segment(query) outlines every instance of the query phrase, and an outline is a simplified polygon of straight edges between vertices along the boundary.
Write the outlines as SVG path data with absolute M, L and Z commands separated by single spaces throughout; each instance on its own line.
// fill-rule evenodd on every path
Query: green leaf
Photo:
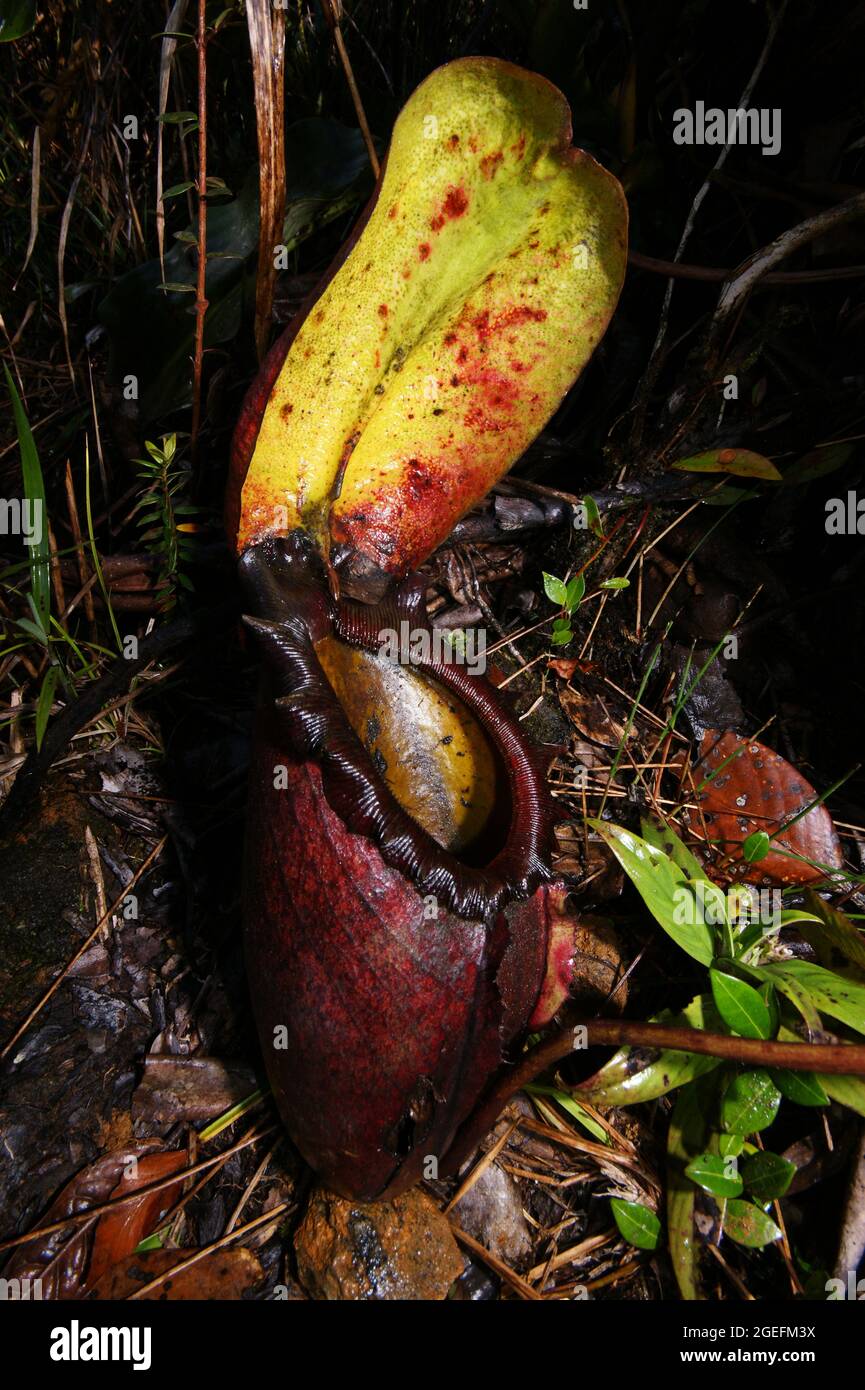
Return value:
M 745 1137 L 740 1134 L 731 1133 L 729 1134 L 718 1134 L 718 1140 L 719 1151 L 722 1157 L 737 1157 L 741 1154 L 745 1144 Z
M 165 124 L 180 124 L 192 120 L 197 121 L 198 117 L 196 112 L 191 110 L 182 110 L 163 113 L 159 118 L 160 123 Z
M 771 846 L 770 837 L 766 832 L 761 830 L 748 835 L 742 845 L 742 856 L 746 863 L 755 863 L 764 859 L 769 852 Z
M 566 625 L 564 627 L 554 630 L 551 636 L 551 642 L 555 645 L 564 645 L 571 641 L 574 635 L 572 629 Z
M 567 583 L 565 593 L 565 607 L 570 615 L 576 610 L 584 595 L 586 586 L 585 577 L 581 574 L 575 576 Z
M 724 1233 L 737 1243 L 748 1248 L 761 1248 L 781 1238 L 782 1233 L 777 1225 L 758 1207 L 749 1202 L 741 1200 L 732 1200 L 727 1203 L 724 1215 Z
M 603 590 L 614 591 L 622 590 L 630 586 L 630 580 L 625 577 L 612 577 L 602 581 L 599 587 Z
M 699 1187 L 717 1197 L 727 1198 L 740 1196 L 743 1190 L 742 1178 L 737 1174 L 730 1176 L 730 1168 L 736 1165 L 729 1162 L 730 1156 L 724 1157 L 706 1152 L 690 1162 L 685 1169 L 686 1175 Z
M 599 539 L 603 539 L 604 535 L 602 519 L 597 504 L 591 495 L 587 494 L 582 498 L 582 503 L 585 508 L 589 528 Z
M 821 1074 L 817 1072 L 816 1079 L 832 1100 L 849 1108 L 861 1116 L 865 1117 L 865 1081 L 860 1077 L 849 1075 Z
M 836 950 L 858 968 L 865 970 L 865 937 L 847 915 L 824 900 L 810 889 L 806 894 L 807 907 L 823 926 L 818 930 L 803 930 L 802 934 L 819 953 L 825 944 Z
M 846 1024 L 858 1032 L 865 1033 L 865 985 L 844 978 L 818 965 L 804 961 L 793 960 L 771 963 L 760 967 L 760 973 L 777 983 L 779 989 L 791 995 L 785 986 L 804 994 L 819 1011 Z
M 686 877 L 695 881 L 700 880 L 707 882 L 705 871 L 701 863 L 678 835 L 669 823 L 659 823 L 644 815 L 641 819 L 641 829 L 644 839 L 656 849 L 668 855 L 683 871 Z
M 772 1037 L 771 1015 L 767 1005 L 756 990 L 737 977 L 713 968 L 710 972 L 710 982 L 715 1003 L 724 1021 L 732 1031 L 742 1037 L 767 1040 Z
M 772 462 L 760 454 L 748 450 L 725 448 L 710 451 L 678 461 L 672 465 L 674 470 L 701 473 L 724 473 L 742 477 L 749 477 L 772 481 L 781 481 L 782 476 Z
M 545 593 L 549 600 L 560 607 L 565 607 L 567 600 L 567 587 L 563 580 L 546 572 L 542 572 L 543 581 Z
M 588 823 L 602 836 L 640 893 L 649 909 L 664 930 L 684 951 L 705 966 L 711 965 L 715 952 L 715 932 L 700 917 L 691 882 L 680 867 L 642 838 L 620 827 L 596 819 Z
M 59 677 L 59 668 L 55 665 L 49 667 L 42 682 L 37 702 L 35 722 L 35 732 L 37 751 L 41 747 Z
M 767 1071 L 759 1069 L 740 1073 L 734 1076 L 723 1097 L 721 1105 L 721 1123 L 725 1132 L 748 1135 L 768 1127 L 775 1120 L 782 1096 Z
M 51 605 L 50 568 L 50 555 L 48 533 L 48 515 L 44 481 L 39 456 L 28 420 L 9 369 L 5 362 L 3 366 L 12 406 L 19 446 L 24 497 L 31 507 L 31 523 L 37 528 L 33 544 L 29 544 L 31 591 L 36 615 L 47 632 Z
M 36 15 L 36 0 L 0 0 L 0 43 L 13 42 L 31 31 L 35 23 Z
M 796 1165 L 773 1152 L 761 1151 L 747 1159 L 742 1167 L 741 1174 L 745 1187 L 752 1198 L 761 1205 L 777 1199 L 786 1193 L 796 1172 Z
M 719 1067 L 722 1059 L 681 1051 L 665 1050 L 647 1054 L 644 1049 L 636 1054 L 644 1064 L 635 1068 L 632 1048 L 626 1047 L 621 1049 L 593 1076 L 575 1088 L 574 1094 L 590 1104 L 615 1106 L 633 1104 L 655 1099 Z M 696 1029 L 717 1030 L 721 1023 L 710 995 L 694 997 L 681 1014 L 671 1015 L 665 1011 L 653 1020 L 688 1025 Z
M 162 197 L 162 201 L 181 195 L 194 187 L 194 181 L 187 180 L 171 186 L 163 191 Z
M 770 1074 L 774 1083 L 786 1099 L 803 1106 L 822 1106 L 829 1103 L 829 1097 L 814 1074 L 807 1072 L 798 1072 L 782 1069 L 770 1069 Z
M 660 1234 L 660 1222 L 654 1211 L 644 1205 L 616 1198 L 611 1200 L 611 1209 L 618 1228 L 623 1238 L 638 1249 L 651 1251 L 657 1248 Z
M 717 1088 L 715 1076 L 710 1076 L 696 1081 L 679 1092 L 670 1122 L 667 1140 L 667 1225 L 670 1256 L 680 1293 L 683 1299 L 694 1300 L 699 1298 L 698 1254 L 699 1246 L 694 1227 L 694 1215 L 697 1192 L 693 1184 L 685 1175 L 684 1169 L 688 1162 L 704 1150 L 709 1132 L 707 1117 L 713 1107 Z
M 816 478 L 825 476 L 842 468 L 853 452 L 853 445 L 849 443 L 832 443 L 820 448 L 816 449 L 803 456 L 786 469 L 783 475 L 783 483 L 796 485 L 806 483 Z

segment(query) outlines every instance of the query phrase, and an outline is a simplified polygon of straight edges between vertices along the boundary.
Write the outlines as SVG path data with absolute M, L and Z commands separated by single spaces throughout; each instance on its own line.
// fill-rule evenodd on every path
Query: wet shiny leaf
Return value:
M 692 813 L 692 831 L 701 837 L 706 836 L 719 851 L 734 861 L 732 871 L 738 879 L 754 883 L 800 884 L 822 880 L 827 872 L 814 864 L 838 870 L 843 864 L 842 850 L 831 817 L 824 805 L 810 805 L 817 800 L 817 792 L 792 765 L 758 741 L 743 739 L 733 733 L 710 730 L 703 735 L 697 785 L 698 812 Z M 768 854 L 748 864 L 744 846 L 759 847 L 765 842 L 751 838 L 764 835 L 772 838 Z

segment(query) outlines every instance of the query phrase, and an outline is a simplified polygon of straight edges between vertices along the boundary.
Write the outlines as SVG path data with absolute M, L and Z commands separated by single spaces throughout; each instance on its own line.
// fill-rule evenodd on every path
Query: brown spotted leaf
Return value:
M 752 739 L 744 739 L 730 731 L 708 730 L 703 736 L 695 779 L 699 810 L 693 814 L 693 833 L 706 838 L 734 862 L 733 872 L 738 879 L 753 883 L 803 884 L 815 882 L 827 876 L 817 865 L 840 869 L 843 862 L 840 844 L 831 817 L 824 805 L 812 806 L 804 816 L 800 815 L 819 795 L 798 770 L 768 747 Z M 768 854 L 753 863 L 746 863 L 742 847 L 749 837 L 763 831 L 772 839 Z
M 192 1266 L 170 1277 L 149 1292 L 142 1295 L 144 1300 L 165 1301 L 238 1301 L 265 1277 L 258 1257 L 249 1249 L 216 1249 Z M 163 1249 L 130 1254 L 106 1271 L 90 1291 L 90 1296 L 100 1300 L 115 1301 L 125 1300 L 156 1278 L 196 1253 L 190 1249 Z

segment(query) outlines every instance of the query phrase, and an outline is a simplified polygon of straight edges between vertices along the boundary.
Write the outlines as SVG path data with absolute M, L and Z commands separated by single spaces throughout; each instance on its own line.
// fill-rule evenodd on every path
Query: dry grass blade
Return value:
M 95 113 L 95 107 L 91 110 L 75 176 L 72 181 L 62 214 L 57 253 L 58 296 L 58 313 L 62 328 L 67 365 L 71 381 L 75 384 L 76 378 L 71 356 L 66 308 L 65 271 L 65 261 L 70 222 L 92 135 Z
M 176 0 L 166 22 L 166 32 L 163 37 L 160 58 L 156 156 L 157 160 L 156 177 L 156 228 L 160 266 L 163 282 L 165 278 L 164 255 L 165 215 L 163 199 L 163 144 L 164 128 L 162 118 L 166 114 L 172 64 L 177 45 L 176 33 L 184 21 L 189 0 Z
M 542 1296 L 509 1266 L 458 1226 L 452 1223 L 451 1228 L 457 1240 L 475 1254 L 518 1293 L 526 1301 L 542 1301 Z
M 328 24 L 333 34 L 335 44 L 347 81 L 374 176 L 378 179 L 380 171 L 380 165 L 365 113 L 359 90 L 356 83 L 341 28 L 342 8 L 341 0 L 322 0 L 322 7 Z
M 196 462 L 201 416 L 202 374 L 204 346 L 204 327 L 208 304 L 206 295 L 207 243 L 207 67 L 206 44 L 206 0 L 198 0 L 196 43 L 198 63 L 198 163 L 197 186 L 198 220 L 197 269 L 196 290 L 191 439 L 192 458 Z
M 260 216 L 258 269 L 256 285 L 255 340 L 259 361 L 266 355 L 276 276 L 275 249 L 281 239 L 285 208 L 284 89 L 284 52 L 285 30 L 284 10 L 271 5 L 270 0 L 248 0 L 246 9 L 253 73 L 260 174 L 259 185 Z
M 35 126 L 33 138 L 31 178 L 30 207 L 30 232 L 24 260 L 21 270 L 12 289 L 16 289 L 28 266 L 35 246 L 39 228 L 39 207 L 41 164 L 41 143 L 40 128 Z

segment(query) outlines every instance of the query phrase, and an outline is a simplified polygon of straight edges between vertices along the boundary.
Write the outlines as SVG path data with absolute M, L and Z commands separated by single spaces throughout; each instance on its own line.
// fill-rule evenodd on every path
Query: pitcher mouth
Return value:
M 540 884 L 551 880 L 548 862 L 555 813 L 545 783 L 545 759 L 534 749 L 490 682 L 444 652 L 425 613 L 425 580 L 416 574 L 401 582 L 378 604 L 366 605 L 330 595 L 319 558 L 302 531 L 283 538 L 271 538 L 248 548 L 240 559 L 240 575 L 254 612 L 244 619 L 262 645 L 268 662 L 274 716 L 292 754 L 319 764 L 325 796 L 350 831 L 370 838 L 388 864 L 410 879 L 420 894 L 430 894 L 465 920 L 488 921 L 510 901 L 528 898 Z M 427 634 L 429 642 L 412 642 L 411 674 L 429 683 L 431 699 L 443 691 L 451 716 L 466 711 L 467 752 L 476 758 L 490 803 L 488 817 L 467 804 L 468 830 L 458 826 L 451 841 L 428 817 L 414 815 L 395 793 L 336 694 L 342 678 L 343 689 L 355 682 L 359 661 L 345 658 L 348 652 L 379 654 L 383 632 Z M 472 724 L 483 733 L 480 741 L 471 734 Z

